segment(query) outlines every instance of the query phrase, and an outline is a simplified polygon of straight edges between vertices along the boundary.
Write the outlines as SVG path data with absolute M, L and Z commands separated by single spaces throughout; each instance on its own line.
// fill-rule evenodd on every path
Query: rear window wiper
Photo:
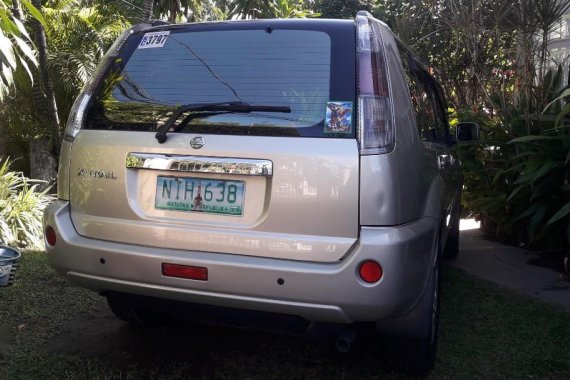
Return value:
M 189 114 L 180 124 L 187 124 L 191 119 L 203 116 L 203 117 L 212 116 L 218 114 L 217 112 L 224 113 L 238 113 L 261 112 L 275 112 L 290 113 L 292 109 L 288 106 L 275 106 L 253 105 L 243 102 L 220 102 L 218 103 L 188 104 L 180 106 L 176 108 L 165 124 L 159 127 L 155 135 L 155 137 L 160 144 L 164 143 L 167 139 L 167 134 L 181 115 L 187 112 L 208 111 L 212 111 L 211 113 L 203 114 L 198 113 L 194 114 Z M 178 125 L 173 128 L 176 129 Z

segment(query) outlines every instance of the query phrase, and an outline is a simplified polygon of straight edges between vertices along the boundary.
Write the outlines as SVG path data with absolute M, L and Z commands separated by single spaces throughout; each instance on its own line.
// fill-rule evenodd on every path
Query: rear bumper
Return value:
M 405 314 L 416 304 L 425 287 L 429 271 L 434 261 L 435 244 L 438 222 L 431 218 L 423 218 L 405 225 L 393 227 L 361 227 L 359 242 L 344 259 L 336 263 L 316 263 L 205 252 L 163 249 L 90 239 L 78 235 L 71 221 L 69 203 L 65 201 L 56 201 L 47 208 L 44 215 L 44 226 L 50 225 L 56 230 L 57 246 L 47 248 L 48 262 L 60 273 L 64 275 L 73 283 L 99 292 L 112 291 L 194 303 L 295 315 L 311 321 L 339 323 L 374 321 Z M 209 281 L 196 281 L 162 276 L 160 265 L 164 262 L 208 268 Z M 382 265 L 385 274 L 377 284 L 365 284 L 357 275 L 360 262 L 371 258 Z M 282 285 L 278 285 L 278 278 L 284 281 Z

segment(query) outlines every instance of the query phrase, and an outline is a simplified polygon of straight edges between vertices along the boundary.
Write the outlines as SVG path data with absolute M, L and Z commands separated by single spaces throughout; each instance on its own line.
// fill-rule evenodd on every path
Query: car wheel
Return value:
M 447 259 L 453 259 L 457 257 L 459 252 L 459 236 L 460 230 L 459 228 L 460 218 L 456 217 L 452 225 L 450 230 L 445 248 L 443 252 L 443 257 Z
M 425 311 L 431 315 L 425 317 L 429 319 L 428 332 L 426 336 L 421 338 L 399 337 L 384 337 L 385 346 L 384 348 L 388 364 L 398 370 L 403 371 L 418 376 L 427 376 L 435 364 L 439 326 L 440 281 L 440 266 L 438 261 L 434 267 L 431 276 L 429 286 L 423 297 L 429 297 L 429 300 L 424 298 L 419 302 L 430 301 L 431 307 Z
M 154 326 L 160 324 L 161 318 L 155 314 L 145 310 L 135 309 L 125 298 L 118 294 L 108 294 L 106 297 L 107 303 L 110 309 L 116 317 L 134 326 Z

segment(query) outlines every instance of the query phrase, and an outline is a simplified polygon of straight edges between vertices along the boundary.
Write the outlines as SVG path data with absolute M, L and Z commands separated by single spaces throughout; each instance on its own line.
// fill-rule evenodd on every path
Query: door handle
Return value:
M 455 161 L 455 160 L 452 155 L 446 154 L 441 154 L 443 155 L 438 155 L 437 158 L 438 166 L 439 170 L 444 170 L 452 166 Z
M 224 174 L 271 177 L 273 173 L 273 163 L 269 160 L 213 157 L 143 153 L 134 153 L 132 152 L 127 154 L 126 161 L 126 167 L 132 169 L 159 170 L 183 172 Z

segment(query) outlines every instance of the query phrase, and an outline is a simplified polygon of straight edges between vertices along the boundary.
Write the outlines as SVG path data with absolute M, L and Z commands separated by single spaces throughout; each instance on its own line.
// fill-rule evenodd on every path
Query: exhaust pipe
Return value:
M 355 334 L 356 336 L 354 329 L 346 329 L 342 331 L 341 331 L 337 337 L 335 344 L 336 350 L 341 353 L 345 353 L 349 351 L 350 349 L 351 344 L 353 343 L 355 339 Z

